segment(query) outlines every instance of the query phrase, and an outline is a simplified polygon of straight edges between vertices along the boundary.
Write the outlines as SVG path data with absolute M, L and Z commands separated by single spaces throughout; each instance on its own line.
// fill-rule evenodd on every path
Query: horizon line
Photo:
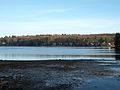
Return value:
M 24 36 L 32 36 L 43 35 L 47 35 L 45 36 L 50 35 L 97 35 L 110 34 L 115 34 L 120 32 L 115 32 L 117 33 L 92 33 L 94 34 L 90 33 L 86 34 L 82 34 L 78 33 L 80 34 L 75 33 L 71 34 L 65 33 L 57 34 L 59 33 L 53 34 L 48 34 L 50 33 L 46 34 L 28 34 L 24 35 L 26 34 L 22 35 L 10 35 L 6 36 L 8 35 L 0 36 L 0 38 L 8 37 L 17 36 L 15 37 Z

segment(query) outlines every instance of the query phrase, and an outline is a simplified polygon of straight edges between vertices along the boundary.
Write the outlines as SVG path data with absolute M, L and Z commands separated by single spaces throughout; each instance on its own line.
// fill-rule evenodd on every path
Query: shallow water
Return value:
M 77 59 L 75 60 L 80 59 L 96 59 L 113 60 L 120 59 L 120 55 L 119 53 L 115 53 L 114 49 L 110 49 L 103 47 L 105 48 L 97 47 L 89 47 L 91 48 L 87 47 L 0 47 L 0 59 L 3 60 L 48 60 L 52 59 L 50 60 L 57 59 Z
M 115 67 L 111 68 L 111 70 L 115 71 L 120 72 L 120 67 Z
M 107 78 L 96 78 L 91 80 L 87 82 L 83 85 L 73 90 L 120 90 L 120 78 L 113 78 L 109 77 Z M 112 81 L 112 82 L 111 83 L 111 81 Z

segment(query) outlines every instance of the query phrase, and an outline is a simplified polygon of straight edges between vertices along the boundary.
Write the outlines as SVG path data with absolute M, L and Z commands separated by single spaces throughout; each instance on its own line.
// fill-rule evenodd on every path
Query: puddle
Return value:
M 120 67 L 115 67 L 113 68 L 110 69 L 114 71 L 120 72 Z
M 79 87 L 73 90 L 120 90 L 120 78 L 113 78 L 107 77 L 109 78 L 96 78 L 89 81 Z
M 112 60 L 105 60 L 103 61 L 99 61 L 97 62 L 109 63 L 116 63 L 116 61 Z
M 98 64 L 101 65 L 106 66 L 111 65 L 113 64 Z

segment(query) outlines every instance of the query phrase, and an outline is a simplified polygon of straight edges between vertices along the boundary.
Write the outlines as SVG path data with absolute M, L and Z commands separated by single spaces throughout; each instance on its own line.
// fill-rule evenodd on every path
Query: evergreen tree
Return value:
M 120 50 L 120 33 L 116 33 L 115 38 L 115 48 L 116 50 Z

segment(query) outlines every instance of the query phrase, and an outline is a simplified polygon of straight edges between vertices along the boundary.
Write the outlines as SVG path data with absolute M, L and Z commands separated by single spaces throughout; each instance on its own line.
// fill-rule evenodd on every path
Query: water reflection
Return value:
M 0 59 L 5 60 L 46 60 L 67 59 L 73 59 L 71 60 L 76 59 L 101 59 L 106 60 L 104 59 L 111 60 L 120 60 L 120 55 L 119 51 L 115 51 L 114 49 L 110 49 L 110 50 L 106 48 L 102 49 L 98 48 L 88 48 L 80 47 L 82 48 L 76 47 L 0 47 Z
M 71 84 L 64 84 L 60 85 L 52 87 L 45 89 L 46 90 L 73 90 L 73 88 Z
M 120 50 L 115 50 L 116 55 L 115 56 L 116 60 L 120 60 Z
M 24 54 L 12 53 L 8 53 L 6 54 L 1 54 L 0 57 L 4 60 L 57 60 L 62 59 L 66 60 L 69 59 L 67 60 L 73 59 L 71 60 L 75 59 L 73 60 L 77 59 L 75 60 L 80 59 L 98 59 L 109 60 L 113 59 L 111 60 L 115 60 L 115 57 L 119 58 L 118 57 L 117 55 L 44 55 L 34 54 L 30 54 L 22 53 Z

